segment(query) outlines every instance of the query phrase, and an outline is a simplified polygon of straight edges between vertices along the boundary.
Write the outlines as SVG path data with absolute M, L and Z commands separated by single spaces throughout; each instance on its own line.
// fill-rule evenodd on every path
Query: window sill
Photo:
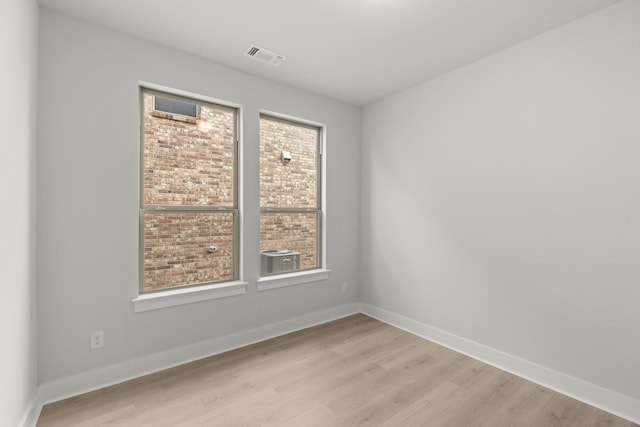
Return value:
M 186 288 L 169 290 L 161 292 L 147 294 L 143 294 L 132 300 L 135 312 L 141 312 L 165 308 L 180 305 L 245 294 L 247 282 L 235 281 L 230 283 L 215 284 Z
M 329 278 L 330 270 L 324 269 L 319 269 L 307 271 L 290 273 L 273 276 L 261 277 L 257 282 L 257 291 L 263 291 L 284 287 L 325 280 Z

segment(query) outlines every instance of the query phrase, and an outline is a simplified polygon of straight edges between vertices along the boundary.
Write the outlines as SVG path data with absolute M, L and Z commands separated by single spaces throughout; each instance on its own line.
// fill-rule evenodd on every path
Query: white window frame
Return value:
M 138 294 L 132 301 L 135 312 L 141 312 L 197 302 L 245 294 L 248 283 L 242 280 L 241 236 L 242 232 L 241 198 L 241 158 L 240 154 L 241 128 L 241 106 L 213 98 L 149 83 L 139 82 L 140 139 L 139 186 L 139 261 Z M 234 110 L 235 114 L 234 193 L 234 205 L 231 210 L 217 207 L 205 211 L 218 212 L 224 212 L 229 211 L 234 213 L 234 253 L 233 257 L 234 271 L 234 277 L 230 280 L 196 284 L 144 292 L 144 242 L 143 238 L 144 226 L 144 214 L 157 208 L 156 206 L 145 207 L 143 197 L 144 169 L 144 118 L 142 114 L 144 110 L 143 97 L 144 93 L 166 97 L 173 97 L 182 100 L 211 104 Z M 192 207 L 183 209 L 185 211 L 194 211 Z M 181 211 L 172 206 L 171 210 Z
M 328 280 L 331 270 L 327 267 L 326 235 L 327 225 L 326 192 L 326 180 L 327 130 L 326 125 L 320 123 L 278 113 L 264 110 L 260 112 L 260 118 L 267 118 L 292 124 L 316 128 L 319 130 L 319 153 L 318 172 L 319 176 L 317 196 L 319 200 L 319 219 L 317 241 L 317 256 L 320 261 L 317 268 L 264 276 L 259 275 L 257 282 L 257 291 L 265 291 L 285 287 Z M 262 208 L 260 205 L 260 216 L 264 213 L 295 212 L 289 209 Z M 306 212 L 317 212 L 315 210 Z M 306 211 L 300 210 L 301 213 Z

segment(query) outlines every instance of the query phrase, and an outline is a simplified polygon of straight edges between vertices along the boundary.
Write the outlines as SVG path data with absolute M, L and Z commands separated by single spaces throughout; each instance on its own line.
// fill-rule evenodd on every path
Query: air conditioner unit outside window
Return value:
M 300 269 L 300 253 L 285 249 L 275 249 L 271 250 L 265 250 L 261 251 L 261 275 L 296 271 Z

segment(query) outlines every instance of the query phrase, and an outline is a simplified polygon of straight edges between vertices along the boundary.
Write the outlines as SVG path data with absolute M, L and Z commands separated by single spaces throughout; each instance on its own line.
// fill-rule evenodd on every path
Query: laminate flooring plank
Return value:
M 148 406 L 144 409 L 136 406 L 136 416 L 110 423 L 109 426 L 120 427 L 175 427 L 186 420 L 195 418 L 201 416 L 206 413 L 205 406 L 197 396 L 188 395 L 181 398 L 160 402 L 156 405 Z
M 615 416 L 599 409 L 594 407 L 590 407 L 587 409 L 588 413 L 584 421 L 586 427 L 632 427 L 635 425 L 629 421 L 623 419 Z
M 136 405 L 149 400 L 154 400 L 162 397 L 162 391 L 160 386 L 156 384 L 148 384 L 144 382 L 134 380 L 126 383 L 120 384 L 77 396 L 44 406 L 39 418 L 39 425 L 61 426 L 74 425 L 81 425 L 86 420 L 92 419 L 111 418 L 116 419 L 120 417 L 122 413 L 128 411 Z M 119 414 L 112 416 L 108 414 Z
M 279 427 L 324 427 L 328 426 L 335 421 L 335 414 L 323 405 L 318 405 L 279 425 Z M 263 424 L 255 424 L 261 426 Z
M 315 379 L 311 377 L 305 378 L 301 378 L 295 383 L 287 385 L 283 392 L 280 388 L 276 389 L 281 393 L 286 401 L 304 401 L 321 402 L 327 405 L 334 400 L 350 401 L 355 396 L 361 396 L 368 385 L 384 373 L 382 368 L 374 364 L 364 366 L 352 367 L 321 376 L 323 377 Z
M 478 374 L 478 381 L 470 385 L 469 384 L 460 386 L 469 393 L 466 404 L 458 409 L 455 414 L 445 425 L 450 426 L 480 427 L 492 415 L 496 408 L 504 404 L 526 381 L 515 376 L 498 373 L 494 375 L 486 375 Z
M 249 426 L 241 415 L 230 411 L 229 412 L 215 413 L 206 413 L 194 418 L 189 418 L 179 423 L 174 427 L 213 427 L 211 426 L 220 427 L 249 427 Z
M 452 352 L 448 358 L 441 361 L 427 365 L 422 362 L 426 360 L 430 361 L 431 356 L 427 355 L 421 356 L 418 360 L 407 363 L 403 366 L 387 371 L 363 385 L 364 389 L 351 399 L 339 398 L 326 402 L 327 407 L 335 412 L 343 425 L 377 425 L 381 424 L 397 412 L 410 405 L 424 394 L 428 393 L 445 381 L 448 374 L 462 368 L 466 364 L 470 363 L 471 359 Z
M 392 426 L 468 427 L 640 427 L 630 422 L 363 315 L 355 315 L 271 339 L 47 405 L 43 408 L 37 427 L 88 427 L 99 426 L 122 427 L 197 427 L 202 426 L 231 427 L 314 427 Z
M 637 425 L 605 412 L 579 401 L 552 391 L 552 398 L 540 411 L 539 415 L 535 418 L 531 426 L 536 427 L 554 427 L 558 426 L 567 427 L 583 427 L 616 426 L 629 427 Z
M 360 334 L 347 341 L 332 344 L 329 348 L 336 353 L 343 357 L 355 357 L 367 358 L 372 354 L 376 354 L 380 351 L 403 346 L 414 339 L 409 333 L 398 333 L 397 329 L 385 324 L 382 327 Z
M 555 393 L 546 388 L 530 382 L 525 381 L 525 383 L 509 397 L 508 397 L 503 404 L 496 408 L 493 413 L 482 425 L 482 427 L 506 426 L 515 427 L 530 427 L 540 412 L 547 404 Z
M 279 427 L 283 425 L 288 424 L 294 419 L 296 419 L 309 412 L 316 410 L 320 405 L 316 399 L 310 399 L 304 395 L 299 397 L 291 397 L 269 406 L 261 409 L 248 411 L 243 414 L 243 419 L 248 426 L 273 427 Z M 302 418 L 308 418 L 307 414 Z
M 281 402 L 282 398 L 278 394 L 272 387 L 265 386 L 245 390 L 241 393 L 220 396 L 216 396 L 211 400 L 208 395 L 202 396 L 201 400 L 204 404 L 207 412 L 212 413 L 223 413 L 229 411 L 234 412 L 241 415 L 246 413 L 247 410 L 256 411 L 266 408 Z
M 120 421 L 132 420 L 136 414 L 135 405 L 119 405 L 118 407 L 109 409 L 104 411 L 96 412 L 92 413 L 86 412 L 75 415 L 68 415 L 50 418 L 43 418 L 43 423 L 51 427 L 66 427 L 70 425 L 78 427 L 89 427 L 105 425 L 113 425 Z
M 532 426 L 539 427 L 556 427 L 561 426 L 565 427 L 584 426 L 584 421 L 583 419 L 587 412 L 588 406 L 582 406 L 582 404 L 558 393 L 554 393 L 551 399 L 541 410 L 539 415 L 532 424 Z
M 407 345 L 389 349 L 386 353 L 382 354 L 380 358 L 376 360 L 377 364 L 386 369 L 390 369 L 401 365 L 414 358 L 418 354 L 428 356 L 433 359 L 435 359 L 438 351 L 444 350 L 444 348 L 438 345 L 407 333 L 407 334 L 413 338 Z
M 353 390 L 354 385 L 368 378 L 375 373 L 385 371 L 379 365 L 370 362 L 366 363 L 358 363 L 354 361 L 346 362 L 339 358 L 333 359 L 332 357 L 329 362 L 321 361 L 311 370 L 305 374 L 301 375 L 288 375 L 281 378 L 276 381 L 274 387 L 279 394 L 285 398 L 292 396 L 306 395 L 310 397 L 328 394 L 335 395 L 336 390 L 338 390 L 344 385 Z
M 410 427 L 421 427 L 425 426 L 436 427 L 441 427 L 445 425 L 456 416 L 456 413 L 468 403 L 470 396 L 468 391 L 453 383 L 448 381 L 442 381 L 439 385 L 428 392 L 422 395 L 410 405 L 397 412 L 392 416 L 379 425 L 383 427 L 393 427 L 397 426 Z

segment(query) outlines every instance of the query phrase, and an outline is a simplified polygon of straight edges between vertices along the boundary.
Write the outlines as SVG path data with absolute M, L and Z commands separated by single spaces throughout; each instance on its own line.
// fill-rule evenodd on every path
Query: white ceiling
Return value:
M 225 65 L 352 104 L 362 106 L 406 88 L 413 86 L 612 4 L 621 0 L 172 0 L 39 0 L 42 6 L 104 26 L 194 54 Z M 288 58 L 281 66 L 275 67 L 244 56 L 244 52 L 251 43 L 284 55 Z

